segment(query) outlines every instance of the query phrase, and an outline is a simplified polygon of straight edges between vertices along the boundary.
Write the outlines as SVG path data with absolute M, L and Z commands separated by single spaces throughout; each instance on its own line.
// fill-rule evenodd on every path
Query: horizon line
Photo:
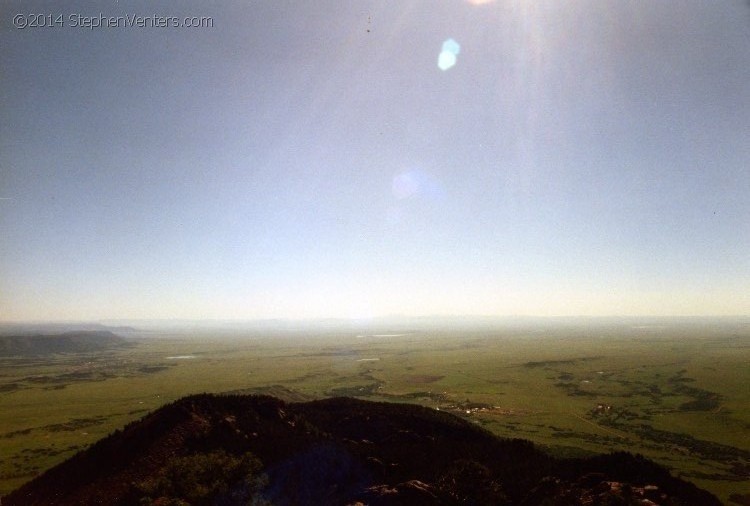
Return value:
M 409 315 L 395 314 L 366 317 L 323 316 L 319 317 L 272 317 L 250 318 L 220 318 L 216 317 L 198 318 L 141 317 L 137 318 L 56 319 L 0 320 L 0 325 L 19 324 L 100 324 L 120 322 L 172 322 L 238 323 L 287 322 L 305 322 L 328 321 L 354 322 L 361 323 L 369 321 L 396 319 L 412 320 L 439 319 L 445 320 L 458 319 L 508 320 L 519 319 L 553 320 L 558 319 L 585 319 L 589 320 L 614 319 L 737 319 L 750 318 L 750 314 L 709 314 L 687 315 L 673 314 L 657 315 L 651 314 L 567 315 L 541 315 L 525 314 L 503 315 L 465 314 L 441 315 Z

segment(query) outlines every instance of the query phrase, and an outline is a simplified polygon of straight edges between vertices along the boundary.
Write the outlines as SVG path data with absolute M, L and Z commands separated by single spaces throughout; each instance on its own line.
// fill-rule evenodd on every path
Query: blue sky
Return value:
M 254 2 L 36 2 L 3 2 L 0 42 L 0 320 L 86 320 L 124 318 L 357 318 L 382 315 L 748 315 L 750 308 L 750 9 L 746 2 L 495 1 L 477 5 L 462 1 L 260 1 Z M 71 26 L 70 15 L 209 16 L 214 27 L 196 28 L 119 27 L 88 29 Z M 62 14 L 66 26 L 15 29 L 11 19 L 17 14 Z M 443 42 L 450 37 L 461 45 L 455 66 L 443 72 L 437 64 Z

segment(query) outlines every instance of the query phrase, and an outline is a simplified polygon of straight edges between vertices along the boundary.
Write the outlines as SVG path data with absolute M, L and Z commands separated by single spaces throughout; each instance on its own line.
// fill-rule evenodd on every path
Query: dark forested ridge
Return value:
M 0 356 L 34 356 L 58 353 L 83 353 L 99 351 L 126 345 L 128 341 L 110 331 L 100 330 L 89 330 L 85 331 L 74 331 L 52 334 L 18 335 L 0 335 Z
M 479 427 L 450 414 L 415 405 L 367 402 L 343 397 L 302 403 L 286 403 L 273 397 L 230 395 L 224 396 L 202 395 L 188 397 L 163 407 L 102 440 L 2 499 L 2 505 L 82 504 L 201 505 L 259 504 L 374 505 L 396 504 L 487 505 L 517 504 L 528 506 L 547 504 L 652 504 L 709 506 L 720 503 L 715 497 L 689 483 L 671 476 L 667 470 L 644 458 L 621 452 L 587 459 L 554 460 L 526 440 L 498 438 Z

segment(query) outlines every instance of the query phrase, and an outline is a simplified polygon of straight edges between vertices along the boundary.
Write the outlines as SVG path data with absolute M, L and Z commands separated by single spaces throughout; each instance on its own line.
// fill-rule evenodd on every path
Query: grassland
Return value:
M 340 395 L 422 404 L 470 418 L 500 436 L 528 438 L 557 455 L 577 455 L 621 449 L 644 454 L 715 494 L 728 504 L 731 494 L 750 495 L 750 326 L 698 323 L 651 326 L 601 322 L 585 324 L 427 327 L 364 329 L 345 326 L 300 330 L 166 331 L 135 339 L 132 347 L 93 354 L 72 354 L 41 358 L 0 358 L 0 494 L 9 491 L 114 430 L 169 401 L 193 392 L 226 392 L 269 393 L 292 401 Z

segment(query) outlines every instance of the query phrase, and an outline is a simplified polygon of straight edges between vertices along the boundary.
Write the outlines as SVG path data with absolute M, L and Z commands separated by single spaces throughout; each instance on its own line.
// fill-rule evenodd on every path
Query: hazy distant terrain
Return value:
M 58 334 L 14 335 L 0 335 L 0 356 L 28 356 L 49 355 L 59 353 L 84 353 L 95 352 L 127 345 L 126 340 L 109 331 L 72 331 Z
M 319 323 L 267 322 L 253 326 L 206 324 L 139 328 L 132 347 L 40 357 L 0 357 L 0 448 L 2 452 L 0 491 L 6 493 L 123 425 L 183 395 L 205 392 L 266 393 L 295 402 L 334 396 L 352 396 L 372 400 L 415 403 L 456 414 L 499 435 L 529 439 L 556 457 L 583 456 L 617 450 L 639 452 L 727 501 L 749 494 L 750 432 L 750 327 L 746 320 L 615 320 L 516 321 L 451 321 L 327 322 Z

